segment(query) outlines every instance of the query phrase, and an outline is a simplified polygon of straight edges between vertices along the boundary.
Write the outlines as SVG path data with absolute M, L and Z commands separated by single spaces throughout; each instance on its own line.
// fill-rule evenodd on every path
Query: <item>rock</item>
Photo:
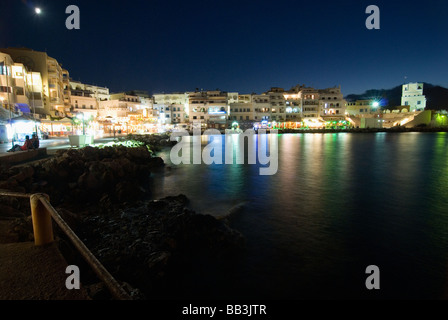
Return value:
M 55 209 L 57 210 L 57 211 L 61 217 L 68 225 L 72 230 L 76 231 L 76 230 L 80 225 L 82 221 L 81 217 L 64 208 L 61 208 L 59 207 Z
M 16 233 L 20 242 L 32 241 L 34 240 L 34 236 L 31 216 L 28 216 L 24 218 L 19 218 L 12 221 L 11 226 L 11 231 L 12 233 Z
M 28 215 L 23 212 L 13 207 L 1 204 L 0 205 L 0 219 L 3 220 L 9 220 L 17 218 L 24 218 Z
M 112 298 L 110 293 L 106 285 L 102 282 L 98 282 L 93 284 L 84 286 L 86 290 L 89 297 L 93 300 L 109 300 Z

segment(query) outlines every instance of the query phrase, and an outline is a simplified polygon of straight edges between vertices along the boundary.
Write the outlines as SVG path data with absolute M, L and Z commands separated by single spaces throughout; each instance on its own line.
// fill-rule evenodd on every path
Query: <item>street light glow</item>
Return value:
M 379 103 L 375 101 L 376 102 L 373 102 L 372 106 L 376 108 L 377 107 L 379 106 Z
M 40 14 L 42 12 L 40 8 L 36 7 L 35 10 L 35 12 L 36 14 Z

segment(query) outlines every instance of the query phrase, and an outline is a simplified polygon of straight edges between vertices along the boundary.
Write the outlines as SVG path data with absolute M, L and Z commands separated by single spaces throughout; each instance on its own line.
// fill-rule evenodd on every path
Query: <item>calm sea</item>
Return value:
M 184 294 L 189 297 L 212 298 L 296 299 L 319 298 L 424 298 L 435 299 L 448 297 L 448 133 L 339 133 L 335 134 L 290 134 L 278 135 L 278 172 L 271 176 L 259 176 L 259 165 L 171 165 L 169 150 L 160 153 L 169 168 L 153 177 L 154 198 L 183 193 L 191 200 L 191 207 L 201 213 L 223 217 L 234 207 L 230 225 L 244 234 L 247 244 L 247 251 L 223 270 L 201 270 L 185 275 Z M 367 291 L 365 281 L 368 276 L 365 271 L 370 264 L 380 267 L 380 290 Z M 210 137 L 202 137 L 205 144 Z

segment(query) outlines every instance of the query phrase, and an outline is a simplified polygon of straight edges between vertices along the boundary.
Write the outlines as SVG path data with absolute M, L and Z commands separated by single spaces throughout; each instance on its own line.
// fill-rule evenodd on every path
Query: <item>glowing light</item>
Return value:
M 37 14 L 41 14 L 41 12 L 42 12 L 40 8 L 36 7 L 38 8 L 35 8 L 35 13 Z
M 378 108 L 379 104 L 376 100 L 375 102 L 373 102 L 372 106 L 376 108 L 377 106 Z

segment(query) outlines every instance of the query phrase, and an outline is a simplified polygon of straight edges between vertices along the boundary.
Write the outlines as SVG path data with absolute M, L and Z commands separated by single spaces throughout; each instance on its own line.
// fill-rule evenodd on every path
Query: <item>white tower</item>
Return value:
M 402 93 L 401 106 L 409 106 L 409 111 L 423 111 L 426 107 L 426 99 L 423 93 L 423 83 L 410 83 L 402 85 Z

